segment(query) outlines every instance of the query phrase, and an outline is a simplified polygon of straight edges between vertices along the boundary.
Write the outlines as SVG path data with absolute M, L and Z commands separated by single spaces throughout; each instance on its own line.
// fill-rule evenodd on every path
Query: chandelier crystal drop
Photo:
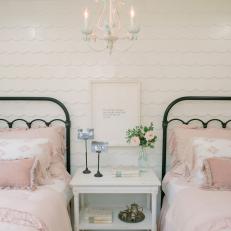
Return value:
M 101 5 L 100 14 L 93 27 L 90 26 L 89 21 L 90 15 L 87 7 L 84 11 L 84 23 L 82 31 L 84 41 L 90 42 L 93 41 L 102 40 L 106 42 L 106 47 L 109 51 L 111 55 L 115 42 L 118 40 L 137 40 L 140 29 L 135 23 L 135 10 L 131 5 L 130 12 L 130 22 L 127 30 L 121 23 L 120 13 L 119 11 L 120 7 L 124 5 L 124 0 L 96 0 L 96 3 Z

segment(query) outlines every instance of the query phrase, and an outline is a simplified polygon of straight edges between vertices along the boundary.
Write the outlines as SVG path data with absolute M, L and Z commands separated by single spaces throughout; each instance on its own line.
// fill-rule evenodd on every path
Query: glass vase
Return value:
M 147 152 L 146 148 L 142 147 L 141 146 L 139 150 L 138 165 L 140 172 L 146 172 L 148 168 L 148 159 Z

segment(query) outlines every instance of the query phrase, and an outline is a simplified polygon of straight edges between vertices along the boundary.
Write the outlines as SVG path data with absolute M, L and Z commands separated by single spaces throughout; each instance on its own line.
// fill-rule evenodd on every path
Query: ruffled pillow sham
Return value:
M 5 189 L 5 188 L 10 189 L 23 189 L 34 190 L 36 189 L 35 174 L 36 170 L 38 166 L 38 161 L 34 158 L 25 158 L 27 159 L 7 160 L 0 160 L 0 188 Z
M 211 189 L 220 190 L 231 190 L 231 158 L 221 157 L 222 158 L 214 157 L 213 158 L 209 158 L 204 161 L 204 171 L 206 178 L 207 181 L 206 182 L 204 185 L 204 187 Z

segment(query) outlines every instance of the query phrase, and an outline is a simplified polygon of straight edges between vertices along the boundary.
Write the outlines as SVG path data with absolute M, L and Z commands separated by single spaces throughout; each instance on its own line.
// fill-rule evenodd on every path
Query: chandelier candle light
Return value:
M 91 41 L 102 40 L 106 41 L 106 48 L 109 49 L 109 52 L 111 55 L 114 44 L 117 40 L 137 40 L 137 35 L 141 29 L 135 23 L 135 11 L 132 5 L 130 11 L 130 24 L 128 30 L 122 27 L 120 19 L 119 7 L 124 4 L 124 0 L 96 0 L 96 3 L 101 4 L 102 8 L 101 7 L 101 12 L 96 23 L 93 27 L 90 27 L 89 22 L 89 12 L 87 8 L 84 11 L 84 23 L 83 27 L 82 32 L 84 36 L 84 40 L 89 42 Z

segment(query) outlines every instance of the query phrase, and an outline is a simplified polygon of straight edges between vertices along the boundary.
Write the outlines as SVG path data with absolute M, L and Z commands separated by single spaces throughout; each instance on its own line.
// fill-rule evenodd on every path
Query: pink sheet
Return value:
M 174 201 L 177 193 L 186 188 L 191 188 L 198 187 L 197 184 L 191 181 L 189 182 L 186 178 L 171 171 L 169 171 L 165 176 L 162 182 L 162 188 L 165 194 L 165 199 L 170 206 L 173 200 Z
M 176 195 L 174 200 L 165 213 L 164 220 L 164 225 L 162 222 L 161 229 L 163 231 L 212 231 L 231 230 L 231 211 L 230 207 L 231 203 L 231 191 L 208 191 L 197 188 L 187 188 L 182 190 Z
M 0 231 L 4 231 L 8 230 L 13 231 L 71 231 L 71 226 L 69 217 L 66 206 L 66 203 L 61 193 L 49 188 L 45 187 L 41 187 L 34 192 L 25 190 L 0 190 Z

